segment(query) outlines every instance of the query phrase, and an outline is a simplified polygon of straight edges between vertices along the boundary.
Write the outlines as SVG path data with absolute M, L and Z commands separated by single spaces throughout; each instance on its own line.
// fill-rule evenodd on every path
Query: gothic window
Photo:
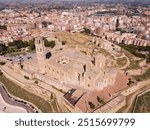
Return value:
M 80 74 L 78 74 L 78 81 L 80 81 Z
M 84 72 L 86 72 L 86 65 L 84 65 Z
M 84 77 L 84 73 L 82 73 L 82 77 Z

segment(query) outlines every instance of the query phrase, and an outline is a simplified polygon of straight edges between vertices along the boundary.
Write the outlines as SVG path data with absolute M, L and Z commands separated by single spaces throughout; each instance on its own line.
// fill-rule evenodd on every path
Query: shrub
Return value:
M 66 43 L 66 41 L 62 41 L 62 45 L 65 45 Z
M 50 98 L 52 101 L 54 97 L 52 93 Z
M 83 28 L 83 31 L 80 32 L 83 33 L 87 35 L 90 35 L 91 34 L 91 30 L 87 28 Z
M 25 79 L 29 80 L 29 77 L 28 76 L 24 76 Z
M 97 95 L 97 101 L 102 104 L 104 105 L 105 103 L 105 101 L 99 97 Z
M 1 65 L 5 65 L 6 63 L 1 61 L 0 64 Z
M 35 84 L 38 84 L 38 81 L 36 79 Z

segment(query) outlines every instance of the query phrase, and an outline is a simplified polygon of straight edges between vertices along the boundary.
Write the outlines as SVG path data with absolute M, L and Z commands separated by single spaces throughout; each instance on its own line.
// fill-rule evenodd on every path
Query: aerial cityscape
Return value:
M 0 0 L 0 113 L 149 113 L 150 111 L 150 0 L 33 0 L 32 2 L 29 0 Z

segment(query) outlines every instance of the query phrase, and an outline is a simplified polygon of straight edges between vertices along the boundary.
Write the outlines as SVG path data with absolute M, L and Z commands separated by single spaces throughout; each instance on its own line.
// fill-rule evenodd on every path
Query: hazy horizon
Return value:
M 47 2 L 56 2 L 67 1 L 67 2 L 71 1 L 69 2 L 74 1 L 79 1 L 77 2 L 82 1 L 93 2 L 91 1 L 96 2 L 96 1 L 103 2 L 119 2 L 117 3 L 126 2 L 146 2 L 147 3 L 148 2 L 149 4 L 150 0 L 0 0 L 0 2 L 6 3 L 11 2 L 27 3 L 32 3 Z
M 46 1 L 147 1 L 145 0 L 31 0 L 33 1 L 29 0 L 0 0 L 0 1 L 4 2 L 9 1 L 19 1 L 17 2 L 21 1 L 24 2 L 22 1 L 26 2 L 25 1 L 31 2 L 35 1 L 39 2 Z M 146 0 L 148 1 L 150 0 Z

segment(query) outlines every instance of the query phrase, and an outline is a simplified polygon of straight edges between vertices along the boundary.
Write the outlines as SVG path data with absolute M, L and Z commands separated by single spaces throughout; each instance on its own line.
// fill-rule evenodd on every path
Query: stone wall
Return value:
M 95 111 L 93 112 L 96 113 L 100 113 L 98 112 L 107 113 L 115 113 L 119 110 L 126 105 L 126 100 L 125 96 L 121 95 L 119 95 L 110 101 L 105 105 L 101 107 Z

